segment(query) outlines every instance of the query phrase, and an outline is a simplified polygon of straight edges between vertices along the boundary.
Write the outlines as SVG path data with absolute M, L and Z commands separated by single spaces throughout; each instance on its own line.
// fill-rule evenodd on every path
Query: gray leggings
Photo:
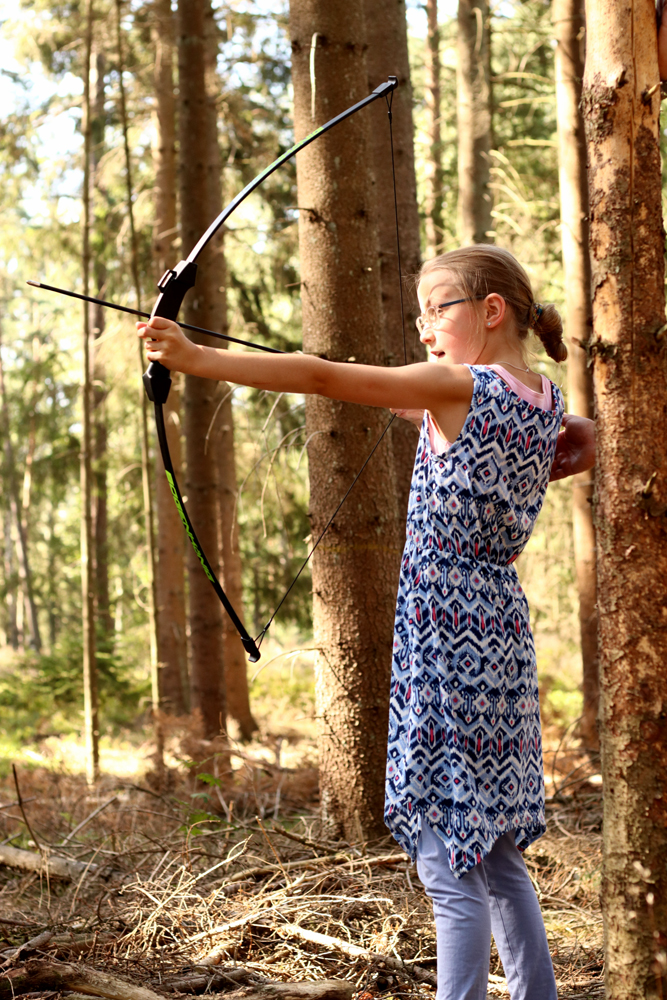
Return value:
M 417 868 L 419 876 L 433 903 L 437 938 L 437 1000 L 486 1000 L 489 968 L 491 932 L 495 940 L 509 986 L 511 1000 L 557 1000 L 556 984 L 543 921 L 537 898 L 520 853 L 514 845 L 514 832 L 506 833 L 497 840 L 488 856 L 458 880 L 450 871 L 446 847 L 428 823 L 424 820 L 418 845 Z

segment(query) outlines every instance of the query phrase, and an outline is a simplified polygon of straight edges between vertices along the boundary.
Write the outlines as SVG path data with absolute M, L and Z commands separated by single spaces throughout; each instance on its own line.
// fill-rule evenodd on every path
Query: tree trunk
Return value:
M 392 74 L 398 76 L 399 88 L 394 92 L 392 105 L 396 190 L 401 256 L 401 275 L 398 268 L 396 224 L 393 202 L 393 181 L 388 129 L 378 124 L 368 131 L 378 202 L 378 224 L 386 364 L 394 366 L 424 360 L 424 352 L 414 325 L 419 311 L 411 279 L 419 270 L 421 258 L 419 214 L 417 200 L 413 134 L 412 101 L 405 4 L 404 0 L 365 0 L 364 9 L 367 33 L 368 90 L 372 90 Z M 398 521 L 405 523 L 413 464 L 419 435 L 417 428 L 405 420 L 396 420 L 392 426 L 391 438 L 398 498 Z M 381 118 L 375 108 L 371 113 Z
M 493 145 L 492 136 L 490 51 L 490 13 L 488 0 L 459 0 L 458 13 L 457 119 L 458 131 L 458 221 L 459 239 L 464 244 L 492 242 L 492 197 L 490 187 L 490 151 Z
M 158 521 L 158 569 L 156 577 L 156 590 L 160 702 L 165 712 L 181 716 L 189 709 L 189 686 L 187 660 L 185 583 L 185 533 L 166 478 L 159 449 L 156 459 L 156 498 Z M 153 240 L 153 255 L 157 280 L 177 260 L 173 245 L 177 236 L 176 193 L 175 102 L 173 74 L 174 46 L 174 19 L 170 0 L 155 0 L 153 8 L 154 19 L 152 29 L 155 52 L 154 83 L 156 99 L 155 110 L 155 142 L 153 150 L 155 177 L 155 218 Z M 166 431 L 173 466 L 180 481 L 181 470 L 180 375 L 173 373 L 171 390 L 164 409 Z
M 592 372 L 588 365 L 587 351 L 591 328 L 590 258 L 589 254 L 588 193 L 584 128 L 579 109 L 582 91 L 584 14 L 581 0 L 553 0 L 552 12 L 556 39 L 555 62 L 562 248 L 565 292 L 565 322 L 568 350 L 568 392 L 570 413 L 589 418 L 594 417 Z M 586 747 L 594 749 L 598 748 L 597 718 L 599 703 L 596 596 L 596 545 L 592 506 L 593 490 L 593 471 L 573 476 L 573 518 L 575 563 L 579 600 L 579 613 L 583 671 L 583 715 L 579 730 Z
M 210 162 L 214 146 L 210 130 L 215 128 L 206 91 L 207 21 L 211 14 L 209 0 L 179 0 L 179 70 L 180 186 L 182 257 L 186 256 L 211 222 L 211 191 L 220 187 L 220 159 Z M 210 740 L 225 730 L 226 718 L 223 654 L 222 608 L 193 549 L 188 544 L 189 615 L 193 706 L 201 712 L 204 736 Z M 187 375 L 185 379 L 186 492 L 189 512 L 203 550 L 215 566 L 219 544 L 218 517 L 218 475 L 215 451 L 209 444 L 209 437 L 219 399 L 220 387 L 217 382 Z M 224 263 L 220 236 L 209 245 L 199 259 L 196 288 L 191 291 L 185 301 L 185 322 L 215 330 L 224 316 Z M 199 343 L 215 346 L 212 338 L 194 335 Z
M 431 255 L 436 255 L 443 242 L 444 225 L 443 220 L 443 180 L 441 122 L 441 80 L 440 35 L 438 20 L 438 0 L 426 0 L 427 24 L 427 43 L 425 52 L 426 72 L 426 107 L 428 119 L 427 132 L 429 139 L 429 148 L 425 166 L 427 183 L 426 210 L 426 231 L 427 245 Z
M 667 386 L 659 120 L 660 98 L 654 5 L 647 2 L 630 6 L 615 0 L 592 0 L 587 7 L 587 47 L 583 102 L 588 147 L 593 305 L 592 359 L 597 412 L 598 458 L 596 509 L 601 696 L 600 729 L 604 786 L 604 821 L 602 903 L 605 933 L 607 995 L 617 1000 L 667 997 L 667 536 Z
M 89 784 L 96 782 L 99 776 L 99 731 L 95 615 L 95 581 L 93 569 L 92 480 L 92 429 L 91 425 L 92 395 L 90 355 L 90 311 L 86 303 L 83 310 L 82 351 L 82 431 L 80 461 L 81 503 L 81 560 L 84 728 L 86 751 L 86 773 Z M 90 200 L 91 124 L 90 71 L 94 12 L 92 0 L 87 0 L 84 66 L 83 125 L 84 147 L 82 263 L 84 294 L 89 295 L 91 255 L 90 250 L 91 208 Z
M 236 505 L 237 489 L 234 431 L 234 420 L 230 387 L 222 382 L 219 387 L 221 398 L 217 410 L 216 423 L 211 436 L 211 456 L 217 460 L 219 483 L 218 497 L 220 528 L 220 573 L 225 591 L 232 605 L 243 621 L 242 563 L 238 540 L 239 530 Z M 258 729 L 250 708 L 245 651 L 240 636 L 228 615 L 224 612 L 222 617 L 223 631 L 224 680 L 228 715 L 237 722 L 242 740 L 248 741 Z M 221 160 L 217 129 L 217 105 L 221 84 L 217 71 L 217 59 L 219 44 L 217 29 L 211 7 L 207 16 L 207 57 L 206 78 L 210 125 L 209 133 L 210 161 L 215 169 L 215 178 L 209 192 L 209 216 L 212 221 L 222 210 L 222 177 Z M 218 245 L 218 256 L 216 284 L 218 299 L 216 329 L 223 333 L 228 331 L 226 288 L 227 278 L 222 233 Z M 216 346 L 228 347 L 224 341 Z
M 232 604 L 243 620 L 242 564 L 239 543 L 239 527 L 236 514 L 238 489 L 235 458 L 234 429 L 231 394 L 227 390 L 218 415 L 219 435 L 218 455 L 220 484 L 219 499 L 221 538 L 221 572 L 225 590 Z M 248 741 L 259 728 L 250 707 L 245 651 L 239 634 L 228 616 L 223 615 L 225 679 L 228 715 L 237 722 L 242 740 Z
M 93 555 L 95 586 L 95 615 L 98 637 L 106 652 L 110 652 L 114 636 L 113 620 L 111 615 L 109 583 L 108 504 L 107 473 L 108 469 L 107 450 L 108 434 L 106 408 L 107 391 L 105 366 L 95 348 L 105 333 L 105 308 L 98 305 L 90 305 L 89 311 L 92 328 L 92 445 L 93 449 L 91 463 L 93 475 L 92 518 Z M 91 118 L 91 199 L 97 193 L 101 195 L 100 201 L 104 202 L 104 193 L 100 191 L 99 165 L 105 152 L 105 81 L 106 61 L 104 53 L 98 52 L 94 59 L 95 96 Z M 95 296 L 105 298 L 106 267 L 102 258 L 91 260 Z M 103 212 L 101 226 L 105 225 Z
M 13 632 L 16 638 L 16 649 L 19 645 L 22 631 L 16 619 L 19 604 L 24 598 L 27 605 L 30 634 L 33 648 L 39 653 L 41 649 L 41 639 L 32 584 L 32 576 L 28 549 L 27 534 L 23 522 L 15 454 L 12 442 L 9 409 L 4 380 L 4 370 L 0 356 L 0 403 L 2 419 L 5 482 L 9 496 L 8 547 L 13 548 L 12 521 L 16 532 L 16 550 L 18 558 L 18 579 L 19 587 L 14 590 L 14 596 L 9 605 L 13 620 Z M 8 560 L 10 570 L 5 585 L 11 585 L 13 557 Z M 0 352 L 2 347 L 2 339 L 0 330 Z
M 399 547 L 392 455 L 388 442 L 382 445 L 313 557 L 314 629 L 318 653 L 316 671 L 316 701 L 319 720 L 320 778 L 324 815 L 353 839 L 384 833 L 382 818 L 396 560 Z M 378 364 L 384 361 L 376 208 L 368 169 L 370 129 L 378 128 L 383 109 L 376 106 L 361 112 L 305 149 L 297 158 L 300 251 L 302 264 L 304 351 L 334 360 Z M 290 18 L 297 140 L 368 93 L 363 8 L 337 0 L 324 4 L 314 0 L 292 0 Z M 306 411 L 311 498 L 309 515 L 315 540 L 369 452 L 387 420 L 385 411 L 309 396 Z M 315 44 L 313 94 L 310 77 L 311 43 Z
M 139 382 L 140 403 L 139 408 L 141 452 L 142 488 L 146 552 L 147 594 L 149 636 L 151 693 L 154 733 L 156 745 L 155 760 L 158 788 L 162 787 L 164 779 L 164 741 L 160 708 L 158 642 L 156 608 L 157 604 L 156 587 L 156 561 L 150 450 L 148 428 L 148 399 Z M 126 204 L 130 238 L 130 263 L 137 310 L 142 311 L 142 299 L 139 266 L 139 253 L 134 213 L 134 195 L 126 97 L 124 81 L 125 66 L 122 21 L 122 0 L 116 0 L 116 30 L 120 121 L 123 139 L 126 181 Z M 142 344 L 137 343 L 138 376 L 144 371 L 144 350 Z

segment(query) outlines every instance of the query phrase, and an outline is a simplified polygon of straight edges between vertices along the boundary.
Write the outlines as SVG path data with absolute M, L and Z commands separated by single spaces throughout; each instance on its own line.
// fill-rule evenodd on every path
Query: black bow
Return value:
M 296 582 L 323 536 L 384 437 L 394 418 L 390 420 L 323 531 L 308 555 L 281 601 L 257 639 L 251 637 L 226 595 L 197 538 L 194 528 L 186 511 L 171 459 L 165 427 L 163 407 L 168 397 L 171 385 L 170 371 L 158 362 L 151 362 L 143 378 L 146 393 L 154 405 L 158 441 L 169 486 L 183 524 L 204 571 L 239 634 L 250 661 L 255 662 L 260 659 L 259 645 L 280 607 Z M 176 320 L 186 292 L 195 285 L 197 268 L 196 261 L 203 250 L 240 204 L 269 176 L 283 164 L 320 136 L 379 98 L 386 97 L 391 128 L 391 99 L 398 84 L 397 76 L 390 76 L 387 81 L 376 88 L 372 93 L 320 127 L 282 154 L 243 189 L 217 217 L 202 236 L 187 258 L 165 273 L 158 283 L 160 294 L 150 315 Z M 148 314 L 101 300 L 30 280 L 31 285 L 99 304 L 144 317 Z M 185 324 L 180 324 L 186 328 L 232 342 L 274 353 L 284 353 L 276 349 Z M 394 201 L 396 193 L 394 181 Z

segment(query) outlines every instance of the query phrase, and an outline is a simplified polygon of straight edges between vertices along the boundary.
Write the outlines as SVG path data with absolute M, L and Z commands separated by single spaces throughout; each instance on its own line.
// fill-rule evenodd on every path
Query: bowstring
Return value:
M 395 420 L 395 413 L 390 419 L 325 526 L 310 550 L 268 621 L 258 634 L 255 640 L 258 649 L 280 609 L 287 599 L 336 517 Z M 397 195 L 392 120 L 393 89 L 389 95 L 385 95 L 388 116 L 391 156 L 393 192 L 397 253 L 401 319 L 403 343 L 404 363 L 408 365 L 402 274 Z

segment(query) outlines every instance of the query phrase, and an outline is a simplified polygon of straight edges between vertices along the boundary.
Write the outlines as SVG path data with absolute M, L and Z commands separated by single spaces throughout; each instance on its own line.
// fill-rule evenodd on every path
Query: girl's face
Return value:
M 434 307 L 438 314 L 432 322 L 424 318 L 420 338 L 429 349 L 429 360 L 449 364 L 475 363 L 485 346 L 483 311 L 484 303 L 479 301 L 457 301 L 465 298 L 465 294 L 455 283 L 454 275 L 445 270 L 435 270 L 422 277 L 418 287 L 418 298 L 423 317 L 429 307 Z M 444 309 L 437 308 L 454 301 L 453 305 L 446 305 Z

